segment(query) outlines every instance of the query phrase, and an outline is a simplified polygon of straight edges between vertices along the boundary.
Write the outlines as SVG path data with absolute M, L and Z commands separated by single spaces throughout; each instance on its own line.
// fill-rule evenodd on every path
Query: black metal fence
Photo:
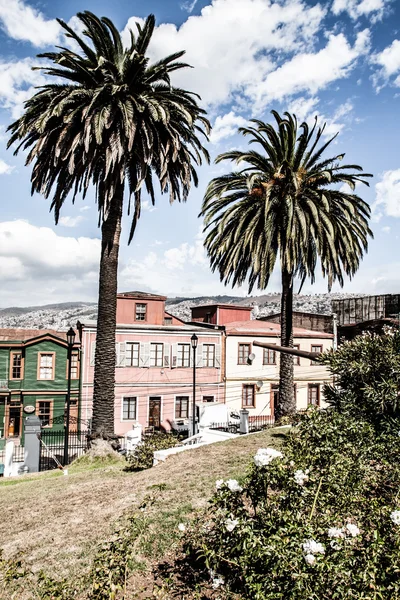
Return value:
M 64 431 L 42 430 L 41 433 L 39 471 L 53 470 L 59 468 L 59 464 L 63 465 L 64 451 Z M 89 448 L 90 444 L 89 439 L 90 431 L 77 431 L 69 433 L 68 452 L 68 464 L 85 453 Z
M 25 455 L 25 451 L 23 446 L 17 445 L 15 443 L 13 451 L 13 456 L 12 458 L 13 462 L 24 462 Z
M 249 432 L 261 431 L 270 427 L 274 425 L 275 419 L 273 415 L 259 415 L 255 416 L 249 416 Z M 209 426 L 210 429 L 228 432 L 231 433 L 240 433 L 240 425 L 236 423 L 228 422 L 230 423 L 225 422 L 223 423 L 213 423 Z

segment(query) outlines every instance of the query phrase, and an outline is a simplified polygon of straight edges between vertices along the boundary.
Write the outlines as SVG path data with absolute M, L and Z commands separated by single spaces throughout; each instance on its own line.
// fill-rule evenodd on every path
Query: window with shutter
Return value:
M 126 366 L 136 367 L 140 367 L 140 342 L 126 342 L 126 351 L 125 362 Z
M 170 365 L 170 358 L 171 348 L 171 344 L 167 343 L 164 343 L 164 367 L 169 367 Z
M 95 355 L 96 343 L 94 340 L 91 344 L 90 359 L 90 366 L 94 366 L 95 362 Z
M 216 368 L 220 368 L 221 366 L 221 345 L 219 344 L 218 343 L 215 347 L 215 366 Z
M 203 344 L 203 363 L 205 367 L 215 367 L 215 345 L 213 344 Z

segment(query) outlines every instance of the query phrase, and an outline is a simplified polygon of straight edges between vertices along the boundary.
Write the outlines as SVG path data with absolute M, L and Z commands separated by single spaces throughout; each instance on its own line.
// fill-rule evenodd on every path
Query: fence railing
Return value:
M 249 432 L 261 431 L 265 429 L 274 425 L 275 419 L 273 415 L 259 415 L 255 416 L 249 416 L 248 422 L 249 426 Z M 210 424 L 210 429 L 228 432 L 233 433 L 240 433 L 240 423 L 225 422 L 219 423 L 215 422 Z
M 64 431 L 42 430 L 41 435 L 41 443 L 39 467 L 40 471 L 50 470 L 58 468 L 57 462 L 63 465 L 64 457 Z M 90 444 L 88 438 L 90 431 L 77 431 L 69 433 L 68 452 L 68 464 L 85 453 L 88 449 Z

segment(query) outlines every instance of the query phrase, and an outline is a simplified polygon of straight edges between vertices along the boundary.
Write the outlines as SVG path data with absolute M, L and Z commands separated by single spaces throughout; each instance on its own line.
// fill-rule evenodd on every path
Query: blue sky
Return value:
M 31 70 L 36 54 L 65 41 L 54 18 L 60 17 L 76 26 L 75 13 L 86 9 L 111 18 L 125 35 L 135 22 L 153 12 L 158 24 L 150 50 L 153 59 L 184 48 L 192 68 L 176 75 L 174 83 L 200 93 L 214 128 L 209 147 L 212 158 L 226 149 L 245 145 L 236 129 L 252 117 L 269 120 L 271 109 L 293 111 L 301 119 L 312 120 L 316 114 L 327 123 L 327 133 L 340 132 L 333 151 L 346 153 L 348 160 L 362 165 L 366 171 L 375 174 L 370 187 L 357 190 L 373 207 L 372 227 L 375 237 L 356 277 L 345 285 L 344 292 L 387 293 L 400 291 L 400 260 L 397 255 L 399 244 L 400 194 L 399 113 L 400 91 L 400 3 L 393 0 L 333 0 L 328 3 L 302 0 L 207 0 L 85 1 L 30 2 L 21 0 L 0 0 L 0 269 L 2 284 L 0 306 L 36 304 L 59 301 L 96 299 L 99 252 L 99 234 L 94 197 L 65 204 L 60 223 L 56 228 L 47 201 L 38 195 L 30 197 L 30 169 L 23 166 L 24 158 L 6 150 L 6 126 L 22 113 L 24 101 L 45 81 L 40 73 Z M 208 180 L 221 172 L 221 166 L 211 165 L 200 169 L 200 187 L 193 191 L 186 205 L 169 205 L 167 197 L 158 197 L 155 209 L 146 200 L 137 233 L 131 245 L 127 246 L 128 222 L 125 218 L 122 238 L 119 290 L 140 289 L 172 295 L 202 295 L 233 292 L 219 283 L 218 276 L 210 272 L 202 244 L 201 223 L 197 217 Z M 327 283 L 318 275 L 316 285 L 305 285 L 305 293 L 327 292 Z M 279 273 L 275 273 L 268 291 L 279 291 Z M 246 288 L 232 293 L 246 296 Z

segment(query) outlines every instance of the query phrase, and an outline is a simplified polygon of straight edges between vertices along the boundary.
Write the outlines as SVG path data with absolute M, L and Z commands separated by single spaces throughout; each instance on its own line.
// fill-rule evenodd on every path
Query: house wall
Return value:
M 137 420 L 144 428 L 149 425 L 148 409 L 150 396 L 161 396 L 161 421 L 168 428 L 167 420 L 175 420 L 175 396 L 189 396 L 189 405 L 191 413 L 193 386 L 193 368 L 192 361 L 190 367 L 177 367 L 175 358 L 178 343 L 190 344 L 190 339 L 195 331 L 199 339 L 196 364 L 196 402 L 202 402 L 202 396 L 213 396 L 218 403 L 224 401 L 224 386 L 222 379 L 221 333 L 198 330 L 172 331 L 166 327 L 165 329 L 145 330 L 117 329 L 116 338 L 117 365 L 115 391 L 115 433 L 122 435 L 132 428 L 133 421 L 123 421 L 122 416 L 122 405 L 124 396 L 137 398 Z M 93 405 L 94 351 L 94 344 L 97 332 L 93 329 L 84 329 L 82 341 L 83 351 L 83 386 L 82 403 L 83 419 L 91 418 Z M 123 346 L 130 342 L 140 343 L 140 367 L 126 366 L 126 353 Z M 164 347 L 163 367 L 149 367 L 149 347 L 150 343 L 162 343 Z M 202 353 L 202 344 L 216 344 L 216 367 L 203 367 L 201 359 Z M 192 349 L 190 355 L 192 359 Z
M 209 315 L 209 322 L 212 324 L 221 325 L 238 321 L 248 321 L 250 318 L 252 307 L 239 307 L 232 305 L 232 307 L 224 305 L 217 305 L 213 306 L 201 306 L 192 308 L 192 322 L 207 322 L 207 315 Z
M 309 330 L 318 331 L 329 333 L 333 333 L 333 319 L 332 315 L 322 315 L 295 311 L 293 314 L 293 327 L 297 327 L 304 328 Z M 280 323 L 281 315 L 280 313 L 273 315 L 269 315 L 265 317 L 261 317 L 260 320 L 277 323 Z
M 251 365 L 238 365 L 238 344 L 243 343 L 247 344 L 256 341 L 263 343 L 280 344 L 278 337 L 227 335 L 226 339 L 226 385 L 225 396 L 227 405 L 232 409 L 238 410 L 242 409 L 242 392 L 244 384 L 255 384 L 262 381 L 262 386 L 255 390 L 255 408 L 248 408 L 250 415 L 272 415 L 274 411 L 272 401 L 272 385 L 278 386 L 279 381 L 279 366 L 280 354 L 276 352 L 276 365 L 263 365 L 263 348 L 251 345 L 251 352 L 256 355 Z M 322 393 L 323 384 L 332 380 L 331 375 L 323 365 L 311 365 L 310 359 L 300 358 L 300 366 L 295 361 L 294 372 L 294 381 L 296 388 L 296 405 L 298 410 L 306 410 L 308 403 L 308 384 L 320 384 L 321 405 L 324 405 Z M 324 351 L 332 347 L 332 339 L 318 338 L 302 338 L 294 337 L 294 344 L 298 344 L 301 350 L 311 351 L 311 345 L 322 345 Z
M 161 299 L 160 300 L 141 298 L 136 299 L 131 297 L 117 297 L 117 323 L 129 324 L 142 323 L 147 323 L 155 325 L 163 325 L 164 323 L 165 301 Z M 147 304 L 146 321 L 135 322 L 135 304 Z

